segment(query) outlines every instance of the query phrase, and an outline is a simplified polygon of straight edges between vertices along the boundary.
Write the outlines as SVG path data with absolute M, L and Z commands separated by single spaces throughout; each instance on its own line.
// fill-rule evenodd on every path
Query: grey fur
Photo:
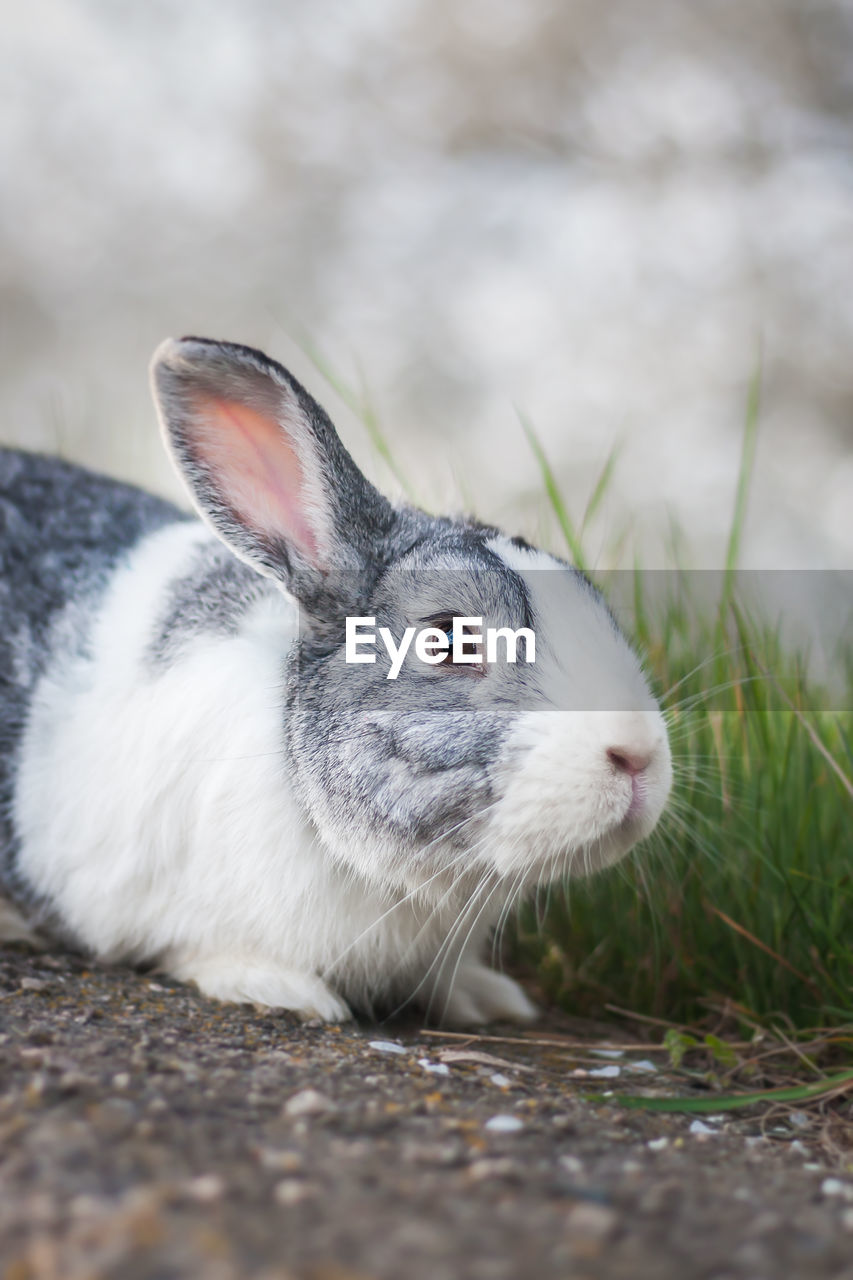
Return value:
M 152 365 L 152 382 L 176 462 L 200 510 L 228 545 L 261 571 L 284 582 L 304 607 L 319 620 L 336 616 L 352 604 L 341 593 L 353 583 L 352 572 L 373 576 L 380 567 L 376 556 L 398 521 L 392 505 L 366 480 L 343 447 L 326 413 L 285 368 L 253 348 L 190 336 L 161 348 Z M 237 401 L 262 414 L 282 419 L 297 405 L 310 432 L 338 536 L 334 566 L 340 573 L 318 574 L 294 546 L 253 530 L 228 503 L 198 451 L 194 436 L 193 397 L 204 393 Z
M 218 542 L 201 545 L 197 548 L 191 570 L 174 580 L 161 612 L 154 622 L 148 657 L 155 668 L 172 665 L 181 649 L 196 636 L 205 633 L 235 634 L 246 611 L 258 600 L 275 588 L 246 564 L 236 559 L 226 546 Z
M 17 840 L 11 816 L 17 752 L 31 694 L 36 682 L 59 652 L 84 651 L 97 600 L 118 560 L 143 535 L 171 521 L 185 518 L 175 507 L 134 488 L 49 457 L 4 449 L 0 450 L 0 884 L 21 898 L 27 894 L 15 871 Z
M 521 707 L 537 704 L 535 675 L 522 666 L 493 668 L 486 679 L 467 668 L 445 668 L 439 675 L 416 662 L 405 662 L 396 681 L 385 679 L 391 660 L 378 649 L 376 664 L 345 665 L 341 645 L 331 650 L 319 649 L 308 634 L 289 674 L 287 720 L 290 750 L 303 800 L 320 828 L 359 830 L 363 839 L 384 839 L 394 847 L 398 859 L 417 858 L 426 844 L 432 862 L 473 839 L 477 818 L 494 798 L 495 772 L 502 763 L 503 746 Z M 383 549 L 390 566 L 358 600 L 359 611 L 400 637 L 407 626 L 419 626 L 436 614 L 484 617 L 484 625 L 521 627 L 534 623 L 522 580 L 491 552 L 486 543 L 495 530 L 431 518 L 416 511 L 401 513 L 405 533 Z M 411 545 L 414 525 L 421 536 Z

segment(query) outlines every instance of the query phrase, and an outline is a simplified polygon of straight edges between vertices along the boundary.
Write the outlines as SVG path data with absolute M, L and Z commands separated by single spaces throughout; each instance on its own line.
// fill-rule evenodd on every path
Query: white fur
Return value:
M 198 545 L 213 536 L 200 524 L 178 524 L 149 536 L 115 574 L 96 620 L 90 656 L 69 658 L 41 679 L 21 749 L 15 817 L 22 841 L 20 869 L 33 888 L 51 901 L 66 925 L 95 953 L 107 959 L 158 960 L 171 973 L 220 998 L 283 1007 L 328 1019 L 345 1017 L 348 1007 L 323 979 L 354 1000 L 397 988 L 455 1020 L 531 1016 L 532 1006 L 509 979 L 487 980 L 473 957 L 503 898 L 444 950 L 465 897 L 463 885 L 436 911 L 436 899 L 385 892 L 333 861 L 308 824 L 289 786 L 283 749 L 281 682 L 284 657 L 296 634 L 296 606 L 275 587 L 243 618 L 238 634 L 189 637 L 177 660 L 156 669 L 146 659 L 153 623 L 171 580 L 187 568 Z
M 461 981 L 455 981 L 449 986 L 441 1012 L 442 1021 L 450 1025 L 475 1025 L 495 1020 L 523 1023 L 534 1021 L 539 1012 L 517 983 L 506 975 L 495 971 L 484 965 L 471 963 L 463 971 Z
M 524 578 L 537 621 L 539 637 L 536 674 L 543 709 L 523 712 L 509 742 L 505 793 L 490 823 L 493 865 L 500 875 L 532 883 L 565 872 L 589 873 L 615 861 L 653 829 L 663 809 L 672 781 L 671 759 L 665 723 L 636 656 L 592 591 L 550 589 L 550 573 L 567 573 L 565 567 L 542 551 L 520 548 L 501 535 L 489 544 L 505 563 Z M 642 797 L 640 812 L 630 813 L 634 792 L 631 778 L 613 765 L 608 750 L 648 760 L 639 785 Z

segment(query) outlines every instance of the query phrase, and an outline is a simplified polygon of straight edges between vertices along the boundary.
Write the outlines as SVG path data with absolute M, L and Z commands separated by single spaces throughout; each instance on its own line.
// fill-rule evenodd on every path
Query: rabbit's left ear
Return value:
M 238 556 L 264 574 L 278 579 L 299 598 L 314 598 L 327 575 L 362 571 L 370 562 L 396 519 L 392 506 L 367 481 L 344 448 L 325 412 L 284 368 L 252 348 L 204 339 L 166 340 L 154 355 L 151 372 L 154 394 L 169 452 L 199 512 Z

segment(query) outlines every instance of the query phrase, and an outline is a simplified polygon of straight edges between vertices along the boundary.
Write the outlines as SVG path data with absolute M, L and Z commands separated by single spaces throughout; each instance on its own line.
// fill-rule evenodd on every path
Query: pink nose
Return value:
M 653 757 L 653 751 L 640 752 L 621 747 L 607 749 L 607 757 L 618 771 L 627 773 L 632 777 L 641 773 L 647 768 Z

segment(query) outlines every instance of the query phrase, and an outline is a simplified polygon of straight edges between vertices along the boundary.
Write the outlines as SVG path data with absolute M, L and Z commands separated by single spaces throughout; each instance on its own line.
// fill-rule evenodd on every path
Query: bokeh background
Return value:
M 147 358 L 161 337 L 190 331 L 257 344 L 284 359 L 328 405 L 354 455 L 380 484 L 395 486 L 363 427 L 299 349 L 308 339 L 360 396 L 366 386 L 399 464 L 426 505 L 464 507 L 521 532 L 549 535 L 540 478 L 517 418 L 516 405 L 535 423 L 571 504 L 580 511 L 613 444 L 622 442 L 611 493 L 592 529 L 593 560 L 630 532 L 622 554 L 662 563 L 672 523 L 684 527 L 693 565 L 719 564 L 733 502 L 747 387 L 763 347 L 762 427 L 743 560 L 759 567 L 851 567 L 853 554 L 853 4 L 839 0 L 399 0 L 147 0 L 4 0 L 0 81 L 0 439 L 65 454 L 174 495 L 177 489 L 160 451 L 146 384 Z

